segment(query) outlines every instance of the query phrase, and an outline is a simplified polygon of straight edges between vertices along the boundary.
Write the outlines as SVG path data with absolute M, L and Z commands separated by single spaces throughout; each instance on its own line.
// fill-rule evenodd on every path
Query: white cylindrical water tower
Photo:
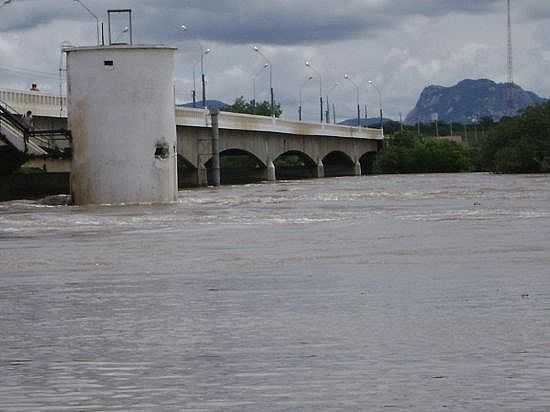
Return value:
M 80 47 L 67 49 L 68 110 L 69 127 L 73 138 L 73 156 L 71 184 L 74 205 L 109 204 L 169 203 L 176 200 L 177 190 L 177 166 L 174 79 L 175 75 L 175 47 L 122 45 L 103 47 Z

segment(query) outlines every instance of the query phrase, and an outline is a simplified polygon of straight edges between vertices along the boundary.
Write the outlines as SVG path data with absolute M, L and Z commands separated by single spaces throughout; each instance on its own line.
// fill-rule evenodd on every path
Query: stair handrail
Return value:
M 22 132 L 28 134 L 29 128 L 17 117 L 22 115 L 6 103 L 0 99 L 0 116 L 6 119 Z M 11 112 L 14 111 L 15 115 Z
M 28 146 L 30 138 L 35 138 L 40 141 L 42 141 L 44 137 L 51 136 L 63 136 L 67 141 L 72 142 L 72 135 L 70 131 L 66 129 L 44 130 L 34 130 L 27 125 L 21 120 L 22 116 L 16 109 L 12 107 L 6 102 L 0 99 L 0 131 L 2 126 L 1 121 L 3 119 L 7 121 L 7 124 L 12 131 L 17 131 L 23 135 L 24 145 L 24 152 L 28 153 Z
M 0 100 L 0 107 L 3 106 L 4 106 L 4 108 L 9 110 L 9 111 L 13 112 L 18 115 L 22 115 L 12 106 L 11 106 L 5 101 L 1 99 Z
M 20 113 L 4 101 L 0 100 L 0 130 L 2 126 L 1 121 L 3 119 L 7 122 L 8 126 L 14 128 L 23 135 L 24 153 L 28 153 L 29 128 L 16 116 L 21 116 Z M 9 111 L 11 110 L 17 114 L 15 115 Z

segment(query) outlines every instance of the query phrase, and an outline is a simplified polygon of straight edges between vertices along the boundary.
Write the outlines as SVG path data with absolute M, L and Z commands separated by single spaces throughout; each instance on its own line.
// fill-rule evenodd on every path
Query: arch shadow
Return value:
M 373 151 L 374 152 L 368 152 L 366 153 L 359 159 L 361 166 L 362 175 L 369 175 L 374 174 L 374 169 L 375 163 L 377 156 L 378 153 Z
M 243 184 L 259 182 L 265 180 L 267 167 L 257 156 L 247 151 L 239 149 L 226 149 L 220 153 L 220 178 L 222 185 L 231 184 Z M 212 183 L 212 158 L 204 164 L 207 170 L 208 184 Z
M 289 151 L 282 154 L 273 162 L 275 167 L 277 180 L 290 180 L 305 179 L 317 177 L 317 164 L 306 154 L 299 151 Z
M 355 173 L 354 168 L 355 162 L 348 155 L 343 152 L 339 151 L 333 151 L 324 157 L 322 161 L 324 166 L 325 177 L 332 177 L 353 176 Z
M 192 187 L 197 186 L 197 168 L 182 155 L 178 154 L 177 159 L 178 183 L 178 187 L 181 188 Z

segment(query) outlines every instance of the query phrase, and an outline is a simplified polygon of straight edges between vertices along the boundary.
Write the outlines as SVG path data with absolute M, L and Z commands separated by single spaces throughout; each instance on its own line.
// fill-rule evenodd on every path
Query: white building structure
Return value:
M 119 45 L 104 47 L 79 47 L 66 49 L 67 58 L 68 104 L 68 123 L 73 139 L 73 152 L 71 182 L 73 201 L 76 205 L 111 204 L 171 203 L 177 199 L 177 150 L 174 83 L 175 73 L 175 48 L 156 46 Z

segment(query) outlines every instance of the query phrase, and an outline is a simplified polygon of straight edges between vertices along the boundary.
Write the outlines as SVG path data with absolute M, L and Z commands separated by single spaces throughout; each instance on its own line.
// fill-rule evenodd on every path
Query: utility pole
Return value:
M 325 120 L 328 125 L 330 122 L 330 110 L 329 97 L 327 94 L 326 99 L 326 105 Z
M 432 116 L 432 120 L 434 121 L 435 125 L 435 137 L 439 137 L 438 122 L 438 113 L 434 113 Z

